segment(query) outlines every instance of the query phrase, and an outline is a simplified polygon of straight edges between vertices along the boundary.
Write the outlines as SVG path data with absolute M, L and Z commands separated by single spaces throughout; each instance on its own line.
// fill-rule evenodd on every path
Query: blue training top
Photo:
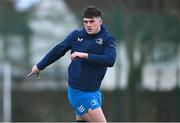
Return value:
M 96 34 L 91 35 L 86 32 L 84 28 L 80 30 L 76 30 L 69 34 L 65 39 L 65 40 L 57 45 L 48 53 L 46 55 L 37 65 L 38 69 L 42 70 L 46 67 L 54 62 L 63 56 L 69 50 L 71 50 L 71 53 L 76 52 L 74 51 L 88 53 L 88 58 L 86 59 L 82 59 L 72 60 L 70 65 L 68 69 L 68 78 L 69 86 L 76 89 L 87 91 L 95 91 L 100 89 L 100 86 L 106 72 L 107 68 L 107 67 L 111 67 L 114 65 L 116 57 L 115 40 L 112 36 L 112 35 L 108 33 L 107 29 L 105 27 L 101 26 L 101 31 Z

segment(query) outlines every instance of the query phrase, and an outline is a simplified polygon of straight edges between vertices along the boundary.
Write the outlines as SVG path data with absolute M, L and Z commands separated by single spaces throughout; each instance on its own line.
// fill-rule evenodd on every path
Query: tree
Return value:
M 8 40 L 8 37 L 18 35 L 23 37 L 24 42 L 24 46 L 26 50 L 25 51 L 24 59 L 20 60 L 22 61 L 24 61 L 20 63 L 26 66 L 26 65 L 28 66 L 29 65 L 30 47 L 29 47 L 31 31 L 30 27 L 29 27 L 27 22 L 28 20 L 28 12 L 18 12 L 14 7 L 15 1 L 13 0 L 1 0 L 0 3 L 0 14 L 1 18 L 0 23 L 0 35 L 3 37 L 4 41 L 4 58 L 2 59 L 9 60 L 10 62 L 11 58 L 9 57 L 8 56 L 8 51 L 7 53 L 9 43 L 12 41 Z
M 180 38 L 177 32 L 179 32 L 180 30 L 179 25 L 179 21 L 178 17 L 166 12 L 167 12 L 169 8 L 166 8 L 164 11 L 159 4 L 160 1 L 151 1 L 151 6 L 147 7 L 149 8 L 153 8 L 149 10 L 151 11 L 139 11 L 136 5 L 137 5 L 138 0 L 137 2 L 130 0 L 128 5 L 132 7 L 131 8 L 127 8 L 123 11 L 125 11 L 124 17 L 125 23 L 124 27 L 125 31 L 125 36 L 126 46 L 129 62 L 128 86 L 128 90 L 130 101 L 131 109 L 131 117 L 132 121 L 136 121 L 138 116 L 137 108 L 138 100 L 138 91 L 141 87 L 143 66 L 148 62 L 152 62 L 153 56 L 152 58 L 155 49 L 157 45 L 161 45 L 166 42 L 175 42 L 179 41 Z M 169 58 L 173 55 L 169 53 Z M 139 55 L 139 59 L 136 59 L 137 55 Z M 166 4 L 168 3 L 163 3 Z M 135 52 L 137 51 L 138 53 Z

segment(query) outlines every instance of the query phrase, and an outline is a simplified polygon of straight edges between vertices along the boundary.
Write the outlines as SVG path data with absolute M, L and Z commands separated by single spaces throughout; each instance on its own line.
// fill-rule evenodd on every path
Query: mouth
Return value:
M 87 28 L 87 31 L 90 32 L 93 30 L 91 28 Z

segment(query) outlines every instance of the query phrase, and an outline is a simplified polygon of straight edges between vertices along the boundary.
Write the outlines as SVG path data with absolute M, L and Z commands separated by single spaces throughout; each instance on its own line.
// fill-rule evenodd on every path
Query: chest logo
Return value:
M 96 43 L 98 43 L 100 45 L 104 44 L 103 43 L 103 39 L 102 38 L 98 38 L 96 41 Z
M 79 38 L 78 36 L 77 41 L 81 42 L 82 40 L 83 42 L 83 38 Z

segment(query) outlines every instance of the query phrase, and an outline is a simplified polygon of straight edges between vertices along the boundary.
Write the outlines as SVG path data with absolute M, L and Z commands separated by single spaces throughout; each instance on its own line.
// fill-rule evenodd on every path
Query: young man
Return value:
M 84 9 L 83 16 L 84 28 L 79 30 L 75 30 L 66 37 L 64 41 L 55 46 L 38 64 L 33 66 L 31 73 L 27 76 L 31 76 L 33 73 L 38 75 L 40 71 L 60 58 L 69 50 L 71 50 L 71 57 L 72 61 L 68 69 L 68 98 L 70 102 L 76 113 L 76 121 L 101 122 L 107 122 L 101 107 L 102 103 L 102 98 L 100 90 L 101 83 L 103 79 L 107 69 L 107 67 L 113 67 L 116 57 L 115 40 L 102 24 L 103 23 L 101 18 L 102 14 L 100 10 L 95 7 L 90 6 Z

